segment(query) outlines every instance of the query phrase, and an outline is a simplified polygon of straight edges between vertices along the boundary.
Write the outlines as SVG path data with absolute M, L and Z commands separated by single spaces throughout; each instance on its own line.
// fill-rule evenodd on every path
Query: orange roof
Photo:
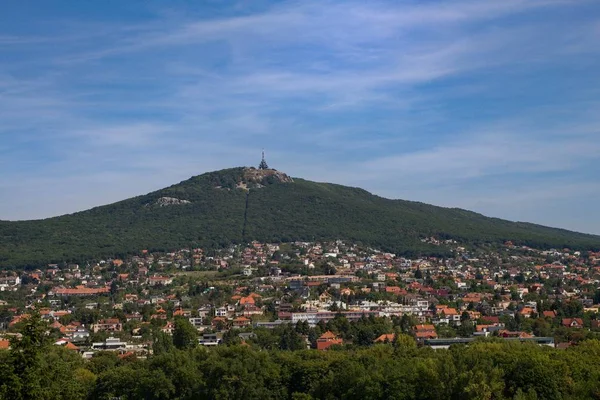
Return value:
M 57 288 L 54 292 L 59 295 L 91 295 L 103 293 L 109 293 L 110 289 L 107 287 L 102 288 Z
M 240 303 L 241 305 L 248 304 L 255 304 L 255 301 L 253 297 L 251 296 L 246 296 L 248 297 L 243 297 L 240 299 Z
M 435 329 L 434 325 L 430 324 L 421 324 L 415 326 L 415 330 L 418 332 L 429 331 L 435 331 Z
M 71 342 L 67 342 L 67 345 L 66 343 L 65 348 L 70 349 L 68 350 L 72 350 L 79 351 L 79 347 L 78 347 L 72 343 Z
M 63 316 L 68 315 L 71 313 L 68 311 L 62 310 L 64 311 L 57 311 L 54 313 L 54 317 L 59 317 Z
M 121 354 L 118 356 L 121 360 L 122 359 L 136 355 L 135 354 L 135 353 L 131 351 L 128 351 L 128 352 Z
M 415 331 L 415 336 L 418 338 L 437 338 L 437 333 L 434 331 L 417 331 L 416 333 Z
M 389 334 L 383 334 L 378 337 L 374 342 L 385 342 L 386 340 L 390 342 L 394 340 L 395 334 L 393 333 Z
M 454 308 L 446 308 L 441 310 L 445 315 L 457 315 L 458 313 L 456 309 Z
M 62 327 L 63 326 L 60 322 L 56 321 L 55 321 L 49 326 L 52 328 L 58 329 Z
M 552 310 L 553 311 L 543 311 L 543 316 L 546 317 L 553 318 L 557 316 L 556 311 Z
M 493 327 L 497 325 L 484 324 L 480 324 L 482 325 L 476 325 L 476 330 L 477 332 L 481 332 L 485 329 L 490 329 L 488 328 Z
M 333 339 L 337 338 L 337 335 L 336 335 L 330 331 L 327 331 L 318 338 L 321 339 Z

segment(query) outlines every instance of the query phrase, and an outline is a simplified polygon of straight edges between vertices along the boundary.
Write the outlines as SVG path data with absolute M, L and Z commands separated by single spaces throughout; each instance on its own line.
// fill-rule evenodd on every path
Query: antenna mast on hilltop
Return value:
M 259 168 L 260 170 L 264 170 L 269 169 L 269 168 L 265 160 L 265 152 L 263 148 L 262 150 L 262 159 L 260 165 L 259 163 Z

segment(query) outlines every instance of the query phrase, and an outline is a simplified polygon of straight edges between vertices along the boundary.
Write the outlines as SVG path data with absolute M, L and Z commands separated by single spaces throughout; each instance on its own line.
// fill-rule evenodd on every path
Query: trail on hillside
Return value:
M 244 213 L 244 217 L 242 233 L 242 240 L 245 240 L 246 238 L 247 215 L 248 211 L 249 199 L 250 191 L 249 189 L 246 195 L 246 200 Z

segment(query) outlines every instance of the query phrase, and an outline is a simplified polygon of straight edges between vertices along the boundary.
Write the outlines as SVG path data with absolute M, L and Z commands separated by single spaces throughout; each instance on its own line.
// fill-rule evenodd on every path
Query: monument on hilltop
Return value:
M 269 167 L 265 160 L 265 153 L 263 148 L 262 153 L 262 159 L 260 163 L 258 168 L 261 170 L 265 170 L 269 169 Z

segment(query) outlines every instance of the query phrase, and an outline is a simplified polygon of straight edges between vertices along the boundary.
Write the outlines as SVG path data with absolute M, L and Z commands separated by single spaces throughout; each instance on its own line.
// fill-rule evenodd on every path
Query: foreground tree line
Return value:
M 21 329 L 22 338 L 12 341 L 10 350 L 0 351 L 0 399 L 256 399 L 535 399 L 600 399 L 600 341 L 588 340 L 564 351 L 534 345 L 493 341 L 481 341 L 470 345 L 435 351 L 425 347 L 419 349 L 412 341 L 400 340 L 365 348 L 335 349 L 323 352 L 312 350 L 265 350 L 250 344 L 235 344 L 206 349 L 187 342 L 185 333 L 176 334 L 174 340 L 162 336 L 153 356 L 145 360 L 103 352 L 86 361 L 75 352 L 50 344 L 44 323 L 34 315 Z

